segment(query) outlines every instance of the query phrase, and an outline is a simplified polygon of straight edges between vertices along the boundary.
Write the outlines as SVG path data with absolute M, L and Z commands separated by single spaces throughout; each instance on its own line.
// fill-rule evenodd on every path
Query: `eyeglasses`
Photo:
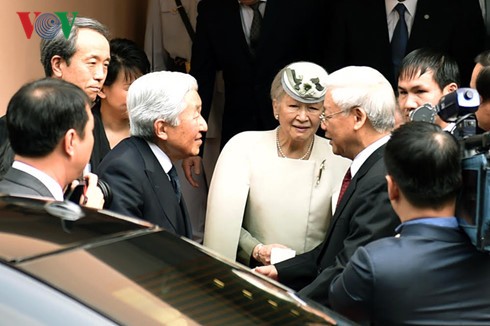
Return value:
M 324 111 L 320 116 L 320 120 L 323 122 L 325 122 L 329 120 L 336 115 L 347 112 L 355 108 L 360 107 L 356 105 L 346 110 L 340 110 L 336 112 L 326 115 L 325 115 Z
M 324 114 L 326 113 L 322 113 L 320 116 L 320 120 L 324 122 L 330 119 L 334 116 L 341 113 L 345 112 L 347 111 L 341 110 L 327 115 Z

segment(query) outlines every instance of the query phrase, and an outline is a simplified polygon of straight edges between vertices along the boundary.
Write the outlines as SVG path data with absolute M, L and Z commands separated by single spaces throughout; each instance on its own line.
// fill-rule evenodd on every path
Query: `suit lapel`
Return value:
M 144 139 L 134 138 L 138 144 L 137 148 L 139 148 L 145 164 L 145 173 L 159 204 L 165 218 L 173 228 L 176 234 L 182 234 L 182 230 L 178 226 L 178 220 L 179 216 L 172 218 L 175 214 L 171 211 L 171 207 L 178 206 L 178 210 L 182 213 L 184 221 L 185 231 L 186 236 L 191 239 L 192 235 L 189 216 L 183 200 L 182 199 L 179 205 L 175 196 L 174 190 L 167 175 Z
M 372 167 L 378 161 L 383 158 L 384 151 L 385 145 L 383 145 L 370 155 L 366 161 L 364 162 L 359 170 L 352 179 L 339 204 L 332 219 L 331 225 L 328 232 L 326 239 L 329 238 L 335 224 L 341 215 L 343 211 L 347 205 L 351 197 L 356 190 L 357 184 Z
M 11 182 L 27 188 L 30 188 L 41 196 L 45 197 L 49 197 L 53 198 L 54 196 L 44 184 L 38 179 L 25 172 L 11 167 L 7 172 L 4 177 L 4 179 Z
M 134 141 L 138 143 L 137 147 L 140 151 L 145 164 L 145 173 L 157 199 L 163 213 L 164 217 L 170 224 L 178 235 L 181 230 L 179 230 L 178 226 L 173 214 L 168 209 L 174 205 L 178 205 L 172 186 L 167 175 L 156 158 L 146 142 L 142 139 L 134 137 Z

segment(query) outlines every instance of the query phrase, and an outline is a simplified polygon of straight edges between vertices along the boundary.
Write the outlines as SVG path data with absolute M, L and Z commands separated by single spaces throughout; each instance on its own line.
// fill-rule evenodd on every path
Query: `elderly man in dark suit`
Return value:
M 12 194 L 48 197 L 63 201 L 65 188 L 81 175 L 89 160 L 94 141 L 93 135 L 94 121 L 90 108 L 91 101 L 81 89 L 70 83 L 58 79 L 47 78 L 28 83 L 19 89 L 9 102 L 6 115 L 6 124 L 10 143 L 15 154 L 14 161 L 3 178 L 0 182 L 0 192 Z M 101 208 L 104 203 L 102 193 L 97 187 L 97 175 L 90 174 L 85 177 L 88 186 L 81 199 L 85 206 Z
M 128 89 L 127 104 L 132 136 L 122 141 L 110 152 L 105 157 L 99 166 L 98 173 L 110 186 L 113 192 L 113 199 L 109 209 L 119 213 L 147 220 L 162 227 L 175 234 L 191 238 L 192 230 L 186 206 L 181 194 L 180 185 L 173 162 L 192 156 L 198 155 L 203 131 L 207 131 L 207 125 L 201 114 L 201 100 L 197 92 L 197 82 L 192 76 L 178 72 L 161 71 L 145 75 L 136 80 Z
M 425 324 L 450 325 L 488 325 L 490 321 L 490 283 L 487 278 L 490 273 L 490 255 L 477 251 L 465 233 L 459 226 L 455 214 L 456 201 L 462 182 L 460 145 L 453 136 L 445 132 L 435 125 L 423 122 L 411 122 L 396 129 L 386 146 L 384 158 L 387 170 L 388 194 L 393 207 L 403 223 L 398 227 L 399 236 L 382 239 L 361 247 L 356 251 L 343 272 L 332 282 L 330 300 L 333 308 L 355 320 L 380 325 L 421 325 Z
M 392 235 L 399 221 L 390 204 L 387 192 L 385 176 L 386 172 L 383 160 L 384 146 L 394 125 L 395 96 L 390 83 L 377 71 L 368 67 L 346 67 L 329 75 L 326 84 L 327 91 L 324 102 L 325 112 L 322 125 L 326 136 L 330 140 L 334 153 L 353 160 L 343 182 L 336 209 L 324 241 L 313 250 L 277 264 L 257 268 L 256 271 L 279 281 L 296 290 L 300 290 L 299 294 L 316 300 L 324 305 L 328 305 L 328 288 L 333 278 L 341 272 L 357 248 L 379 238 Z
M 427 47 L 449 54 L 458 62 L 461 74 L 462 86 L 467 86 L 470 80 L 474 57 L 484 49 L 485 41 L 485 30 L 481 11 L 478 0 L 344 0 L 338 2 L 331 20 L 327 21 L 329 31 L 326 40 L 327 45 L 325 67 L 329 72 L 350 65 L 366 65 L 379 70 L 395 87 L 397 77 L 395 73 L 394 60 L 398 65 L 404 55 L 418 48 Z M 400 16 L 399 11 L 395 8 L 399 2 L 404 7 L 403 16 L 408 39 L 398 50 L 392 49 L 393 39 L 398 39 L 396 29 Z M 394 54 L 399 58 L 393 58 L 394 52 L 402 50 L 403 54 Z

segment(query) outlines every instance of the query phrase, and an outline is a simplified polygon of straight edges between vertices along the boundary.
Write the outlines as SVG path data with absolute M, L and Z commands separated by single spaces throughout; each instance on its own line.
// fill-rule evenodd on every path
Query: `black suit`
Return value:
M 122 141 L 104 157 L 97 170 L 99 177 L 107 182 L 113 191 L 113 199 L 108 209 L 125 215 L 143 219 L 160 226 L 175 234 L 192 238 L 192 229 L 183 198 L 180 203 L 178 202 L 170 180 L 145 140 L 137 137 L 130 137 Z
M 324 241 L 313 250 L 290 259 L 276 265 L 280 282 L 296 290 L 301 290 L 300 295 L 311 298 L 323 304 L 328 306 L 328 289 L 333 278 L 341 272 L 357 248 L 379 238 L 394 235 L 395 229 L 399 221 L 391 206 L 387 193 L 387 187 L 385 177 L 386 171 L 383 159 L 384 145 L 375 151 L 363 164 L 352 180 L 336 210 Z
M 53 196 L 46 186 L 38 179 L 27 173 L 23 171 L 11 167 L 3 177 L 3 178 L 0 182 L 0 193 L 3 193 L 15 195 L 29 195 L 36 196 L 49 197 L 53 198 Z
M 321 49 L 323 40 L 320 34 L 324 32 L 318 25 L 321 21 L 317 18 L 325 0 L 267 0 L 261 31 L 261 36 L 257 49 L 255 59 L 251 56 L 243 30 L 239 3 L 233 0 L 202 0 L 199 4 L 195 39 L 192 49 L 192 61 L 190 73 L 197 79 L 203 104 L 202 116 L 207 120 L 209 116 L 216 71 L 222 70 L 225 88 L 225 103 L 222 127 L 222 145 L 239 132 L 251 130 L 269 130 L 276 127 L 278 122 L 274 120 L 270 95 L 270 89 L 273 78 L 284 66 L 295 61 L 312 61 L 320 63 Z
M 357 319 L 368 320 L 378 325 L 490 325 L 490 256 L 485 253 L 477 252 L 462 229 L 420 224 L 403 225 L 399 238 L 388 238 L 377 241 L 358 249 L 342 274 L 332 283 L 330 300 L 334 309 L 342 313 L 348 312 L 349 316 L 357 316 Z
M 328 23 L 328 37 L 326 41 L 325 66 L 329 72 L 350 65 L 363 65 L 372 67 L 378 70 L 389 80 L 391 84 L 395 85 L 386 13 L 385 0 L 345 0 L 338 2 L 332 19 Z M 468 86 L 476 55 L 484 50 L 485 38 L 485 32 L 482 15 L 478 0 L 418 0 L 414 20 L 406 50 L 407 54 L 416 48 L 429 47 L 449 54 L 457 61 L 460 68 L 462 86 Z

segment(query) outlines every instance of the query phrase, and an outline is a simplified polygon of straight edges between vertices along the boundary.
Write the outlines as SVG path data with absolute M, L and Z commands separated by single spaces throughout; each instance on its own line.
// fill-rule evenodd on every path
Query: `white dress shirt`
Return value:
M 364 163 L 370 156 L 370 155 L 383 145 L 387 143 L 390 138 L 390 135 L 387 135 L 383 137 L 374 142 L 361 151 L 354 159 L 350 167 L 351 171 L 351 177 L 353 178 L 360 168 Z
M 408 31 L 410 36 L 411 31 L 413 24 L 417 4 L 417 0 L 406 0 L 402 1 L 394 0 L 385 0 L 386 13 L 387 17 L 387 21 L 389 34 L 389 39 L 391 43 L 394 30 L 399 19 L 398 11 L 394 10 L 396 5 L 400 2 L 404 4 L 407 9 L 405 13 L 405 20 L 407 24 Z
M 147 141 L 148 144 L 151 150 L 154 154 L 158 161 L 170 180 L 170 178 L 168 174 L 173 165 L 169 157 L 155 144 Z
M 241 4 L 239 0 L 240 6 L 240 10 L 243 30 L 247 41 L 248 45 L 250 45 L 250 30 L 253 18 L 254 15 L 253 10 L 250 6 Z M 263 18 L 265 12 L 266 0 L 260 0 L 259 10 L 261 13 Z

